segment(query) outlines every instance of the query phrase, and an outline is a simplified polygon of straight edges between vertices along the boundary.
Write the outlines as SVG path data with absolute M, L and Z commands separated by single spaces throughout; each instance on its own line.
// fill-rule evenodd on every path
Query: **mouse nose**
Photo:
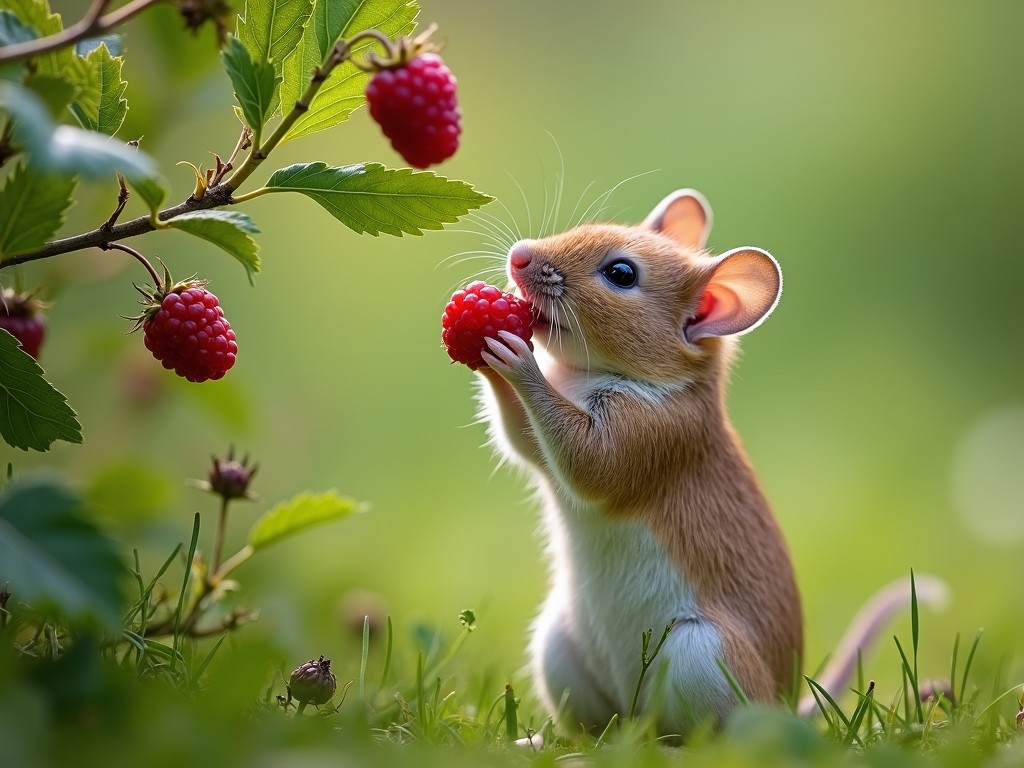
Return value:
M 531 247 L 534 241 L 528 240 L 520 240 L 511 247 L 508 258 L 510 267 L 517 271 L 525 269 L 531 262 L 532 258 Z

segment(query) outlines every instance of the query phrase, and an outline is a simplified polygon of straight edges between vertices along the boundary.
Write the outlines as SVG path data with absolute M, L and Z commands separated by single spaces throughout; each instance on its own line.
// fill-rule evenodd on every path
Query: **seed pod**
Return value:
M 299 702 L 300 710 L 308 704 L 321 705 L 326 703 L 334 696 L 337 686 L 336 677 L 330 670 L 330 660 L 325 658 L 321 655 L 318 660 L 311 660 L 295 669 L 290 676 L 288 687 L 289 696 Z

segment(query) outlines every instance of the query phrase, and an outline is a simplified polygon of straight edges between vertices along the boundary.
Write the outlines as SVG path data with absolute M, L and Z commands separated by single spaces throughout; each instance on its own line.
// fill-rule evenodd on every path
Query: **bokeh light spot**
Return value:
M 1024 540 L 1024 405 L 1014 404 L 987 412 L 971 426 L 957 448 L 952 471 L 952 493 L 957 512 L 968 529 L 980 539 L 995 545 L 1010 546 Z

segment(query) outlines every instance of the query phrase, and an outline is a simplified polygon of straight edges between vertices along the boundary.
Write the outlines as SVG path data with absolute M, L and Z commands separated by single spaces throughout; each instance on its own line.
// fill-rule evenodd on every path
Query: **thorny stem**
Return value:
M 123 24 L 142 11 L 163 0 L 135 0 L 105 16 L 101 15 L 112 0 L 94 0 L 86 15 L 77 23 L 53 35 L 39 39 L 6 46 L 0 49 L 0 65 L 29 59 L 39 55 L 71 45 L 88 38 L 99 36 Z
M 147 270 L 154 281 L 154 286 L 157 287 L 161 285 L 162 281 L 159 275 L 148 260 L 138 251 L 128 246 L 115 242 L 107 243 L 102 246 L 102 250 L 115 249 L 120 250 L 129 254 L 136 258 Z

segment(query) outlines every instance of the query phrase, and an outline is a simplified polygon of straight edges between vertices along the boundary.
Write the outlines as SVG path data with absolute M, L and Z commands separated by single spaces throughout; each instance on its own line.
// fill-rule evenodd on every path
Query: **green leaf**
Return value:
M 303 29 L 311 14 L 313 0 L 246 0 L 244 18 L 239 18 L 236 32 L 255 62 L 280 64 L 295 47 L 302 37 Z
M 91 179 L 108 178 L 119 171 L 131 180 L 155 176 L 155 164 L 147 155 L 125 144 L 100 133 L 62 125 L 55 125 L 43 102 L 29 90 L 10 82 L 0 82 L 0 106 L 15 118 L 14 137 L 23 146 L 33 168 L 45 172 L 75 175 Z
M 139 195 L 153 213 L 157 213 L 169 193 L 169 191 L 166 180 L 160 176 L 155 176 L 151 177 L 144 177 L 130 181 L 132 187 Z
M 307 88 L 312 73 L 340 37 L 348 39 L 367 29 L 376 29 L 391 38 L 411 34 L 419 8 L 418 3 L 407 0 L 316 0 L 316 6 L 294 55 L 285 60 L 281 93 L 281 104 L 284 111 L 289 111 Z M 286 136 L 285 141 L 332 127 L 348 119 L 349 115 L 365 102 L 364 92 L 369 76 L 349 61 L 336 68 L 320 89 L 306 113 L 296 121 Z M 380 44 L 365 40 L 353 47 L 353 57 L 360 58 L 374 45 L 379 52 Z
M 347 517 L 363 511 L 364 507 L 348 498 L 342 497 L 332 490 L 321 494 L 303 493 L 276 506 L 258 519 L 249 531 L 248 543 L 255 550 L 259 550 L 301 530 L 327 522 Z
M 277 79 L 273 64 L 261 61 L 254 60 L 249 51 L 236 37 L 231 37 L 227 46 L 223 53 L 223 63 L 248 126 L 255 132 L 259 132 L 273 110 Z
M 89 52 L 86 57 L 76 56 L 77 62 L 85 62 L 84 72 L 79 66 L 74 70 L 85 75 L 84 82 L 79 82 L 80 92 L 71 106 L 71 110 L 84 128 L 113 136 L 122 125 L 128 109 L 127 100 L 123 97 L 128 84 L 121 78 L 123 58 L 112 56 L 104 43 L 100 43 L 98 47 Z
M 0 329 L 0 435 L 9 445 L 24 450 L 46 451 L 58 439 L 77 444 L 82 442 L 81 426 L 73 409 L 69 406 L 65 397 L 44 378 L 43 370 L 33 358 L 21 349 L 19 342 L 8 331 Z
M 392 170 L 378 164 L 331 167 L 322 162 L 296 164 L 275 172 L 266 184 L 269 191 L 295 191 L 309 196 L 341 222 L 358 233 L 401 235 L 405 233 L 420 235 L 424 229 L 441 229 L 443 224 L 457 221 L 459 217 L 494 199 L 477 191 L 467 183 L 438 176 L 430 172 L 415 172 L 410 169 Z
M 76 92 L 75 86 L 66 78 L 47 75 L 41 75 L 37 74 L 28 79 L 26 86 L 42 100 L 47 107 L 50 113 L 55 119 L 62 115 L 63 111 L 70 103 Z
M 0 11 L 0 47 L 31 41 L 38 37 L 37 32 L 10 10 L 4 9 Z
M 64 213 L 71 203 L 75 182 L 73 178 L 39 174 L 30 172 L 21 165 L 8 179 L 0 194 L 0 257 L 7 257 L 33 250 L 44 244 L 64 222 Z
M 238 260 L 245 267 L 251 283 L 253 274 L 260 272 L 261 264 L 258 256 L 259 246 L 249 235 L 260 231 L 249 216 L 239 211 L 209 210 L 183 214 L 167 221 L 169 227 L 182 230 L 217 245 Z
M 114 543 L 99 530 L 83 513 L 83 503 L 73 492 L 49 478 L 34 478 L 13 483 L 0 492 L 0 584 L 5 584 L 17 601 L 27 603 L 46 613 L 55 613 L 77 624 L 100 621 L 109 628 L 117 627 L 120 620 L 122 576 L 125 572 Z
M 23 22 L 35 29 L 39 36 L 49 36 L 55 34 L 63 29 L 61 15 L 52 13 L 46 0 L 4 0 L 6 8 Z
M 63 28 L 61 16 L 51 12 L 47 0 L 4 0 L 5 6 L 26 24 L 35 29 L 39 37 L 46 37 L 60 32 Z M 35 59 L 38 74 L 61 76 L 73 55 L 70 48 L 61 48 L 41 55 Z

